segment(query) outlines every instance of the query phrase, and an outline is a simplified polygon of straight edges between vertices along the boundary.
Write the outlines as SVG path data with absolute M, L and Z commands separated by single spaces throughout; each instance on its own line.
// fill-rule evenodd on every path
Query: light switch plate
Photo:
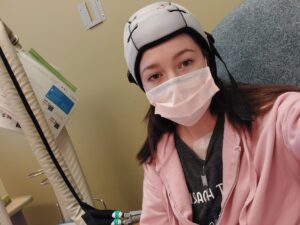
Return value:
M 88 11 L 85 3 L 82 3 L 78 4 L 78 9 L 83 23 L 85 28 L 88 29 L 89 29 L 90 24 L 92 23 L 91 18 Z
M 85 2 L 83 3 L 78 4 L 78 9 L 81 16 L 81 18 L 85 28 L 88 29 L 89 29 L 104 21 L 106 19 L 101 2 L 100 0 L 90 0 L 90 3 L 92 7 L 95 16 L 95 20 L 93 21 L 92 21 Z
M 90 2 L 92 6 L 95 16 L 96 20 L 101 20 L 101 23 L 104 19 L 105 21 L 105 16 L 102 5 L 100 0 L 90 0 Z

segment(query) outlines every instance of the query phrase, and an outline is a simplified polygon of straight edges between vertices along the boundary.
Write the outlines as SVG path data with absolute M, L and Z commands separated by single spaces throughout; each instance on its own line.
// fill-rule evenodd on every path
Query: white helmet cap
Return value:
M 197 19 L 185 8 L 177 4 L 169 2 L 157 2 L 146 6 L 135 13 L 131 16 L 125 26 L 124 33 L 124 49 L 125 59 L 130 73 L 136 84 L 141 85 L 139 82 L 139 78 L 136 69 L 137 58 L 141 56 L 142 52 L 151 45 L 177 32 L 186 28 L 191 29 L 202 36 L 207 43 L 208 43 L 206 35 Z

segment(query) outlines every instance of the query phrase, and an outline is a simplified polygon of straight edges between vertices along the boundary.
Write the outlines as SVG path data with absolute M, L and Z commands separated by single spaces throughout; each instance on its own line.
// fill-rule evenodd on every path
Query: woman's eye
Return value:
M 153 74 L 148 77 L 148 81 L 153 81 L 157 80 L 160 76 L 160 74 L 158 73 L 154 73 L 156 74 Z
M 181 68 L 189 66 L 193 63 L 193 60 L 189 59 L 184 61 L 180 64 L 179 68 L 180 67 Z

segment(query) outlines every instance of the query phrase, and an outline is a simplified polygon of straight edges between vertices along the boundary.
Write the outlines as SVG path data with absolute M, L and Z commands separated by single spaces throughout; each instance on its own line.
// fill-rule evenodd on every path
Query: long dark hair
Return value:
M 256 116 L 266 113 L 271 107 L 276 98 L 281 94 L 288 91 L 300 91 L 300 89 L 292 86 L 278 85 L 255 85 L 236 83 L 228 70 L 230 80 L 229 84 L 221 80 L 217 75 L 215 56 L 219 56 L 220 57 L 213 45 L 214 40 L 210 34 L 207 34 L 208 42 L 200 35 L 192 29 L 186 29 L 181 32 L 186 33 L 192 37 L 194 41 L 198 44 L 204 56 L 207 60 L 214 80 L 220 91 L 216 93 L 212 100 L 209 111 L 217 117 L 225 113 L 229 121 L 236 130 L 246 130 L 251 134 L 252 122 Z M 161 115 L 154 114 L 154 107 L 151 105 L 146 115 L 145 120 L 148 120 L 148 135 L 142 147 L 138 153 L 137 158 L 140 163 L 151 163 L 155 156 L 158 142 L 165 133 L 173 133 L 176 128 L 176 123 L 160 116 Z M 170 35 L 171 39 L 175 35 Z M 138 60 L 136 65 L 140 64 Z M 136 67 L 136 75 L 138 71 Z M 162 40 L 165 41 L 166 37 Z

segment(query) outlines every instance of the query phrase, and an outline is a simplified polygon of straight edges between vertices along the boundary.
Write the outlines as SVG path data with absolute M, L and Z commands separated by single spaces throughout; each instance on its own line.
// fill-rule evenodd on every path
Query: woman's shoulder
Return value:
M 270 113 L 277 113 L 284 114 L 288 112 L 292 109 L 296 109 L 296 108 L 300 109 L 300 92 L 285 92 L 277 97 L 270 111 Z
M 289 115 L 293 112 L 296 113 L 300 114 L 300 92 L 286 92 L 281 94 L 271 103 L 272 105 L 268 111 L 268 112 L 262 115 L 255 118 L 255 122 L 263 123 L 264 125 L 267 123 L 282 122 Z
M 244 133 L 249 135 L 254 133 L 258 133 L 266 128 L 270 128 L 275 126 L 279 123 L 283 123 L 291 116 L 295 117 L 300 118 L 300 92 L 289 91 L 278 95 L 273 101 L 269 101 L 266 105 L 262 105 L 263 108 L 259 109 L 264 113 L 259 113 L 253 117 L 252 127 L 250 134 L 247 129 L 241 129 L 236 132 L 240 133 Z M 232 123 L 225 123 L 226 126 L 230 125 L 232 127 Z M 236 129 L 232 128 L 230 129 L 236 131 Z M 264 107 L 267 109 L 268 110 L 264 110 Z
M 292 92 L 286 92 L 278 96 L 278 99 L 277 97 L 276 101 L 280 100 L 284 100 L 291 101 L 297 99 L 299 100 L 300 96 L 300 92 L 294 92 L 290 91 Z
M 269 114 L 270 117 L 265 124 L 267 129 L 270 129 L 272 125 L 276 130 L 277 134 L 280 134 L 283 139 L 283 142 L 287 148 L 292 151 L 294 155 L 299 161 L 300 159 L 300 127 L 300 92 L 286 92 L 288 93 L 281 94 L 276 100 Z

